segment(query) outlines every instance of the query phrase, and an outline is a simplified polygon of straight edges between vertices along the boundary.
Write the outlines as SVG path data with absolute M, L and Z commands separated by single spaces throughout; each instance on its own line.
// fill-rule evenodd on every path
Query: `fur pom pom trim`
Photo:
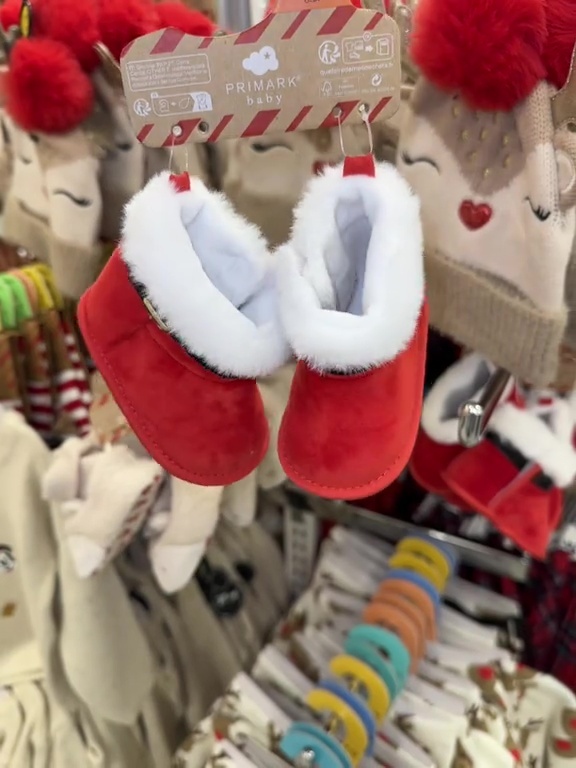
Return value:
M 188 8 L 180 2 L 161 2 L 156 7 L 159 23 L 159 29 L 166 27 L 171 27 L 179 30 L 187 34 L 205 37 L 213 36 L 218 27 L 209 19 L 199 11 Z
M 99 60 L 94 48 L 100 37 L 99 22 L 99 10 L 97 0 L 82 0 L 81 5 L 75 0 L 34 0 L 33 9 L 34 34 L 43 37 L 62 43 L 71 51 L 83 69 L 89 72 L 95 69 L 99 65 Z
M 546 67 L 548 80 L 559 89 L 565 85 L 569 74 L 576 42 L 576 2 L 572 0 L 546 0 L 545 4 L 548 30 L 548 36 L 544 54 L 544 60 Z
M 343 166 L 326 169 L 323 175 L 312 180 L 295 212 L 295 222 L 291 241 L 277 251 L 279 286 L 283 324 L 296 356 L 319 370 L 347 372 L 375 367 L 394 359 L 408 346 L 414 335 L 424 299 L 423 245 L 419 200 L 395 168 L 387 164 L 377 164 L 375 178 L 364 176 L 343 176 Z M 357 290 L 356 308 L 338 307 L 338 295 Z M 357 287 L 349 288 L 354 279 Z
M 123 48 L 137 38 L 152 32 L 160 28 L 155 6 L 148 0 L 108 0 L 100 0 L 100 38 L 102 42 L 116 59 L 119 61 Z
M 89 116 L 93 108 L 94 94 L 91 82 L 69 50 L 62 43 L 40 38 L 22 38 L 16 42 L 11 51 L 9 70 L 5 82 L 7 112 L 19 127 L 26 131 L 37 131 L 45 133 L 62 133 L 73 130 Z
M 459 444 L 459 419 L 458 412 L 461 405 L 470 399 L 478 396 L 494 370 L 494 366 L 477 353 L 473 353 L 463 357 L 443 373 L 432 386 L 424 401 L 421 422 L 422 429 L 431 439 L 440 444 L 451 445 Z M 511 382 L 503 397 L 507 397 Z
M 188 351 L 222 374 L 242 378 L 254 378 L 269 374 L 288 360 L 290 352 L 278 320 L 273 265 L 267 245 L 260 232 L 235 212 L 224 196 L 207 190 L 199 179 L 193 178 L 190 191 L 178 192 L 166 172 L 151 179 L 145 188 L 132 199 L 126 209 L 121 246 L 122 257 L 135 281 L 143 286 L 147 296 L 171 331 Z
M 6 0 L 0 7 L 0 24 L 3 30 L 7 32 L 12 26 L 19 26 L 22 3 L 21 0 Z
M 564 442 L 555 435 L 546 423 L 537 416 L 527 411 L 522 410 L 510 403 L 506 403 L 497 408 L 490 422 L 490 429 L 506 440 L 527 459 L 541 467 L 542 471 L 553 480 L 554 484 L 560 488 L 567 488 L 572 482 L 576 474 L 576 452 L 571 442 Z
M 410 52 L 415 62 L 427 79 L 443 90 L 459 93 L 465 102 L 474 109 L 508 111 L 528 96 L 539 81 L 546 78 L 543 55 L 547 32 L 543 0 L 475 0 L 471 2 L 459 0 L 420 0 L 415 12 Z

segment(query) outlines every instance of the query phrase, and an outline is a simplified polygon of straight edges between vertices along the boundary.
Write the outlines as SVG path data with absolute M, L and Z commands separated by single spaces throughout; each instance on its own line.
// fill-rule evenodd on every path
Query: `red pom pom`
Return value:
M 98 27 L 98 5 L 97 0 L 84 0 L 80 3 L 75 0 L 34 0 L 32 11 L 32 35 L 46 37 L 55 40 L 70 49 L 79 62 L 81 66 L 89 72 L 96 68 L 100 62 L 94 48 L 100 37 L 100 31 Z
M 93 105 L 93 91 L 91 82 L 69 50 L 60 43 L 45 39 L 19 39 L 11 50 L 10 66 L 5 82 L 7 111 L 18 126 L 27 131 L 37 131 L 47 133 L 62 133 L 74 129 L 90 115 Z
M 167 27 L 172 27 L 181 31 L 187 34 L 208 37 L 213 35 L 217 28 L 214 23 L 200 12 L 196 10 L 188 8 L 180 2 L 161 2 L 156 7 L 159 21 L 158 30 Z
M 70 49 L 82 67 L 90 72 L 98 66 L 99 60 L 94 48 L 100 37 L 97 0 L 84 0 L 80 3 L 75 0 L 33 0 L 32 34 L 48 38 L 61 43 Z
M 543 0 L 420 0 L 415 11 L 411 48 L 411 56 L 424 75 L 441 89 L 458 92 L 471 107 L 482 110 L 509 110 L 529 95 L 539 81 L 545 78 L 545 70 L 542 58 L 546 37 L 546 20 Z
M 148 0 L 100 0 L 100 41 L 105 44 L 114 57 L 118 60 L 125 46 L 137 38 L 158 29 L 158 18 L 154 4 Z
M 21 9 L 22 5 L 22 0 L 6 0 L 0 7 L 0 24 L 5 32 L 14 26 L 19 26 Z
M 576 43 L 576 0 L 547 0 L 545 4 L 548 27 L 548 38 L 544 53 L 544 60 L 547 72 L 547 79 L 558 88 L 562 88 L 567 80 L 570 70 L 574 48 Z

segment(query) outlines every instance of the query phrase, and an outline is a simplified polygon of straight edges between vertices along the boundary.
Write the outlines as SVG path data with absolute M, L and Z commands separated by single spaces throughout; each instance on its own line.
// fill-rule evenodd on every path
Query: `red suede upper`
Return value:
M 171 474 L 185 481 L 206 486 L 224 486 L 242 479 L 259 465 L 268 448 L 269 432 L 262 401 L 255 381 L 224 378 L 205 369 L 151 319 L 138 293 L 130 282 L 127 268 L 117 249 L 96 282 L 81 299 L 78 316 L 81 329 L 95 363 L 108 385 L 112 394 L 134 432 L 151 456 Z
M 450 490 L 443 477 L 443 471 L 466 449 L 458 444 L 447 445 L 438 443 L 433 440 L 421 428 L 410 461 L 409 469 L 413 477 L 420 486 L 428 492 L 441 497 L 449 503 L 454 504 L 459 507 L 463 506 L 462 501 Z
M 303 362 L 298 364 L 279 437 L 279 456 L 287 475 L 300 487 L 325 498 L 359 499 L 376 493 L 395 481 L 407 465 L 416 439 L 422 406 L 428 324 L 428 306 L 424 304 L 415 335 L 409 347 L 393 361 L 362 374 L 349 376 L 327 375 L 316 372 Z
M 444 477 L 451 490 L 466 502 L 468 507 L 486 516 L 500 532 L 514 541 L 519 548 L 538 558 L 545 558 L 553 534 L 560 521 L 563 508 L 563 492 L 555 487 L 545 491 L 531 481 L 542 471 L 535 464 L 529 471 L 521 471 L 491 441 L 485 440 L 476 447 L 466 450 L 445 470 Z

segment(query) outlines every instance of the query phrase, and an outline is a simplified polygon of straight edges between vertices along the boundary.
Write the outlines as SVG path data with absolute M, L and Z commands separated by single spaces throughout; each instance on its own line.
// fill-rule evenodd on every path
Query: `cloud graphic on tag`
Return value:
M 265 46 L 259 51 L 253 52 L 250 56 L 243 60 L 242 66 L 246 70 L 257 76 L 262 76 L 269 72 L 278 70 L 279 66 L 279 61 L 275 50 L 270 46 Z

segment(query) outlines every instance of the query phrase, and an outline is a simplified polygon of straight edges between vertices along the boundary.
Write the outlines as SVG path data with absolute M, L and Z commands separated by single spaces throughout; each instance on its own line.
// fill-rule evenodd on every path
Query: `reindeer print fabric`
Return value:
M 527 667 L 513 663 L 495 663 L 458 670 L 476 685 L 481 695 L 481 702 L 471 705 L 464 716 L 444 715 L 442 720 L 414 715 L 397 719 L 397 725 L 429 753 L 441 768 L 570 768 L 576 756 L 576 696 L 567 688 L 550 676 L 541 674 Z

